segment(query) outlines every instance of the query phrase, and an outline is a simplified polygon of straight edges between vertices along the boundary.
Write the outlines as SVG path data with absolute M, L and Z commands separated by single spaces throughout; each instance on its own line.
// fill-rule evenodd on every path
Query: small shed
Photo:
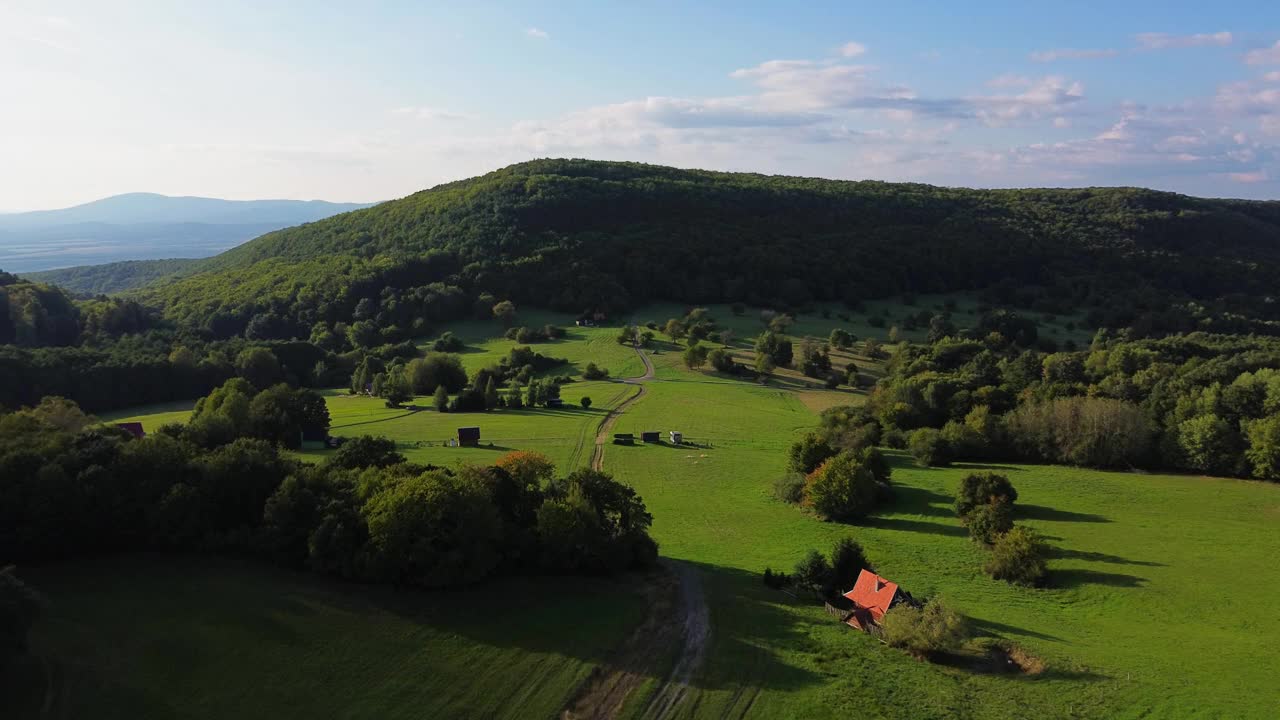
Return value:
M 682 432 L 673 430 L 669 432 L 669 436 L 671 444 L 679 445 L 683 443 L 683 436 Z
M 656 443 L 660 442 L 660 431 L 645 431 L 640 434 L 643 443 Z
M 631 433 L 616 433 L 613 440 L 614 444 L 629 445 L 633 444 L 634 440 L 634 435 Z
M 546 408 L 562 408 L 564 405 L 564 401 L 559 398 L 554 398 L 546 400 Z
M 141 422 L 127 422 L 116 424 L 116 427 L 125 431 L 136 438 L 140 439 L 145 437 L 145 432 Z
M 480 439 L 480 427 L 464 427 L 457 429 L 458 440 L 459 446 L 475 447 L 479 445 Z

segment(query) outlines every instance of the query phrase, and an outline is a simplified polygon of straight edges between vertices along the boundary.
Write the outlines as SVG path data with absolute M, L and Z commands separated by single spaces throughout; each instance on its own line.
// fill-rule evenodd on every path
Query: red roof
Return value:
M 898 585 L 863 568 L 856 581 L 854 588 L 843 595 L 853 602 L 859 608 L 869 613 L 871 622 L 878 622 L 889 608 L 898 590 Z M 861 614 L 855 611 L 854 617 L 849 620 L 851 624 Z M 861 622 L 854 627 L 863 627 Z

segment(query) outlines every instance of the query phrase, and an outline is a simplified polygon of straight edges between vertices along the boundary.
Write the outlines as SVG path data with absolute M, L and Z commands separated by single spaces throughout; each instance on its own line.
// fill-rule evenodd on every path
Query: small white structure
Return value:
M 678 431 L 669 431 L 670 442 L 673 444 L 678 445 L 682 444 L 683 440 L 682 432 Z

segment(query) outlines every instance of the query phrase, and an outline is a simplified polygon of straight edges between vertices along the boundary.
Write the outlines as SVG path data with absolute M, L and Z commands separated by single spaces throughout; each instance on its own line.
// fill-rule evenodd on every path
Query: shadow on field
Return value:
M 952 505 L 954 499 L 948 495 L 924 488 L 899 485 L 894 485 L 893 490 L 894 498 L 891 504 L 892 509 L 897 512 L 938 517 L 954 518 L 955 514 Z
M 667 681 L 686 646 L 680 609 L 660 600 L 654 606 L 660 621 L 676 626 L 665 652 L 630 657 L 623 646 L 589 648 L 565 641 L 562 633 L 566 615 L 573 615 L 578 623 L 591 624 L 594 613 L 606 614 L 621 593 L 642 596 L 652 602 L 651 584 L 671 581 L 648 573 L 628 573 L 612 578 L 542 577 L 501 577 L 474 587 L 452 590 L 393 589 L 355 586 L 299 575 L 300 582 L 334 589 L 327 601 L 357 609 L 369 606 L 445 630 L 472 643 L 575 658 L 600 665 L 606 673 L 619 670 L 658 681 L 656 687 Z M 790 611 L 788 606 L 819 607 L 809 600 L 797 600 L 763 586 L 759 574 L 736 569 L 681 560 L 697 572 L 710 613 L 710 628 L 700 662 L 694 662 L 688 684 L 702 690 L 750 691 L 746 701 L 761 689 L 795 689 L 821 682 L 822 678 L 809 670 L 781 661 L 773 649 L 780 647 L 802 648 L 807 640 L 805 616 Z M 512 616 L 512 598 L 518 598 L 518 617 Z M 288 609 L 289 613 L 307 613 L 305 606 Z
M 972 471 L 984 471 L 1013 472 L 1024 472 L 1025 468 L 1007 465 L 984 463 L 953 463 L 952 467 Z
M 1061 641 L 1062 639 L 1053 635 L 1018 627 L 995 621 L 987 620 L 972 619 L 973 626 L 978 632 L 989 634 L 996 637 L 1005 638 L 1011 634 L 1048 641 Z
M 1068 522 L 1108 523 L 1112 521 L 1108 518 L 1097 514 L 1079 513 L 1038 505 L 1015 503 L 1015 514 L 1023 519 Z
M 1075 550 L 1057 547 L 1050 547 L 1048 557 L 1052 559 L 1073 559 L 1093 561 L 1114 564 L 1120 564 L 1151 567 L 1165 567 L 1166 564 L 1153 561 L 1133 560 L 1119 556 L 1103 553 L 1088 551 Z
M 1049 573 L 1049 587 L 1054 588 L 1072 589 L 1091 584 L 1114 587 L 1133 588 L 1140 587 L 1148 583 L 1147 579 L 1130 574 L 1106 572 L 1084 569 L 1051 569 Z
M 868 517 L 858 523 L 861 525 L 881 529 L 934 534 L 958 537 L 967 537 L 968 533 L 966 529 L 958 525 L 924 521 L 912 520 L 902 518 Z

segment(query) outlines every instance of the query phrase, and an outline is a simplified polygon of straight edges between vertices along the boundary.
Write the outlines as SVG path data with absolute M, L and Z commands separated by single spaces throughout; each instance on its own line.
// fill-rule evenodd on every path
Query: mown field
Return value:
M 828 391 L 791 372 L 769 387 L 681 367 L 677 346 L 661 336 L 652 357 L 659 371 L 642 398 L 617 421 L 616 431 L 681 430 L 697 447 L 607 446 L 604 468 L 639 489 L 655 519 L 653 531 L 664 557 L 694 565 L 702 578 L 713 620 L 709 653 L 677 717 L 1272 718 L 1280 708 L 1279 616 L 1271 600 L 1280 590 L 1280 486 L 1230 479 L 1105 472 L 1050 466 L 1015 465 L 921 468 L 893 453 L 896 501 L 858 526 L 824 523 L 771 497 L 771 482 L 784 470 L 786 445 L 815 422 L 822 406 L 862 402 L 864 395 L 847 389 Z M 1046 662 L 1049 669 L 1037 676 L 995 675 L 916 661 L 835 623 L 818 606 L 763 587 L 759 573 L 766 567 L 788 570 L 810 547 L 826 550 L 843 534 L 861 541 L 878 570 L 918 596 L 940 595 L 968 616 L 979 633 L 1013 640 Z M 950 508 L 953 492 L 966 471 L 988 466 L 1008 474 L 1020 493 L 1018 520 L 1042 532 L 1053 546 L 1050 588 L 1024 589 L 991 580 L 982 573 L 983 551 L 969 541 Z M 575 383 L 565 386 L 566 401 L 588 392 L 598 404 L 590 411 L 495 413 L 477 416 L 486 436 L 502 447 L 543 450 L 561 465 L 584 464 L 591 454 L 562 441 L 576 430 L 589 444 L 615 384 Z M 414 459 L 427 462 L 485 461 L 492 451 L 409 446 L 414 441 L 444 439 L 461 416 L 387 411 L 378 400 L 330 397 L 335 434 L 386 434 L 397 438 Z M 269 623 L 274 606 L 263 599 L 277 581 L 294 589 L 311 581 L 266 579 L 270 571 L 222 566 L 207 570 L 183 569 L 188 582 L 225 588 L 222 595 L 189 594 L 196 615 L 218 623 Z M 95 653 L 86 665 L 106 662 L 119 674 L 173 702 L 184 692 L 221 698 L 184 715 L 214 717 L 230 690 L 207 687 L 224 671 L 212 660 L 185 682 L 168 685 L 163 647 L 127 642 L 109 660 Z M 539 650 L 566 663 L 541 704 L 530 703 L 524 717 L 551 717 L 581 668 L 602 656 L 582 651 L 550 620 L 523 643 L 502 647 L 507 662 L 540 666 Z M 150 621 L 89 610 L 83 597 L 68 610 L 56 603 L 38 634 L 42 643 L 71 653 Z M 611 340 L 617 329 L 579 329 L 544 353 L 600 363 L 620 375 L 640 375 L 641 362 Z M 157 587 L 128 588 L 141 573 L 103 574 L 85 566 L 46 570 L 31 579 L 57 597 L 83 587 L 140 601 Z M 450 636 L 457 644 L 438 659 L 442 666 L 467 662 L 468 627 L 463 605 L 499 588 L 413 600 L 432 606 L 427 637 Z M 611 625 L 597 640 L 601 649 L 626 634 L 619 628 L 639 611 L 562 592 L 546 606 Z M 494 696 L 511 697 L 511 679 L 485 675 L 457 690 L 448 716 L 492 717 L 483 688 L 492 683 Z M 277 645 L 272 659 L 331 677 L 345 660 L 304 645 Z M 478 367 L 505 353 L 511 341 L 483 339 L 494 325 L 474 322 L 455 329 L 469 341 L 468 367 Z M 389 711 L 442 707 L 431 695 L 397 687 L 361 696 Z M 350 653 L 379 658 L 397 631 L 360 633 L 361 620 L 348 616 Z M 860 335 L 884 332 L 817 315 L 799 318 L 792 334 L 825 336 L 836 323 Z M 715 318 L 736 329 L 742 345 L 761 328 L 757 310 L 737 318 L 725 307 L 714 307 Z M 172 617 L 169 640 L 192 652 L 209 638 Z M 274 689 L 237 687 L 235 698 L 272 705 Z M 636 313 L 641 322 L 683 314 L 680 307 L 651 307 Z M 358 606 L 372 589 L 349 588 L 339 593 Z M 842 355 L 836 365 L 852 359 L 875 375 L 879 368 L 861 356 Z M 330 622 L 321 614 L 298 618 L 299 628 Z M 627 706 L 638 716 L 645 704 L 640 698 Z M 918 307 L 943 300 L 921 297 Z
M 0 675 L 0 718 L 293 718 L 552 717 L 587 674 L 641 620 L 644 602 L 627 580 L 510 579 L 500 586 L 436 593 L 336 584 L 309 575 L 241 562 L 140 556 L 24 570 L 24 576 L 49 598 L 49 609 L 34 638 L 33 652 L 46 659 L 46 668 L 25 667 Z

